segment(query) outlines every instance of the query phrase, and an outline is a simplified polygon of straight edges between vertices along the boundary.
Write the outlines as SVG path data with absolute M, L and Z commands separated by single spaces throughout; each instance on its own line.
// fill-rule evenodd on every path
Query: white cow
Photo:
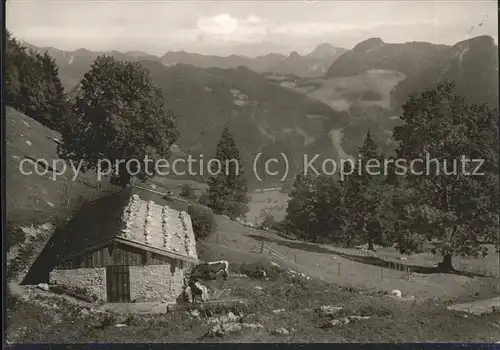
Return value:
M 224 260 L 212 262 L 203 263 L 198 265 L 192 270 L 191 275 L 193 277 L 203 279 L 211 279 L 211 275 L 213 274 L 217 275 L 218 273 L 222 273 L 224 280 L 226 280 L 229 274 L 228 268 L 229 266 L 228 262 Z

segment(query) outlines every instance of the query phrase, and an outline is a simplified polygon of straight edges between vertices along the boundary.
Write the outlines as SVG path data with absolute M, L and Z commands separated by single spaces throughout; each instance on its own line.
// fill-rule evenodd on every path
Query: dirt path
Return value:
M 63 300 L 67 301 L 79 306 L 88 308 L 91 307 L 96 307 L 96 305 L 72 297 L 67 295 L 54 293 L 55 292 L 47 291 L 43 290 L 35 286 L 23 286 L 16 283 L 8 283 L 8 288 L 10 292 L 13 295 L 25 301 L 33 300 L 33 297 L 37 295 L 56 298 L 56 299 Z
M 332 129 L 329 134 L 330 138 L 331 138 L 332 144 L 338 155 L 339 155 L 340 159 L 344 159 L 353 158 L 350 156 L 343 150 L 342 143 L 343 134 L 342 129 Z

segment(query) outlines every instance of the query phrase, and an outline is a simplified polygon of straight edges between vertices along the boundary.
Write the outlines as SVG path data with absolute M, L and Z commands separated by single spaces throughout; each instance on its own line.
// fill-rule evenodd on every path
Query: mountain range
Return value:
M 117 51 L 100 52 L 83 49 L 72 51 L 65 51 L 50 47 L 44 47 L 38 48 L 28 43 L 23 44 L 34 51 L 47 52 L 56 60 L 61 78 L 66 89 L 69 90 L 76 86 L 85 73 L 89 70 L 92 63 L 99 55 L 108 55 L 124 61 L 133 61 L 146 60 L 159 62 L 167 66 L 179 64 L 187 64 L 202 68 L 215 68 L 228 69 L 243 66 L 260 73 L 264 72 L 294 75 L 301 77 L 321 77 L 335 60 L 348 50 L 341 48 L 337 48 L 327 43 L 319 44 L 313 52 L 302 56 L 293 51 L 289 56 L 273 53 L 253 58 L 235 55 L 225 57 L 204 55 L 182 51 L 169 51 L 160 57 L 139 51 L 129 51 L 124 53 Z
M 397 125 L 401 106 L 410 94 L 432 87 L 440 80 L 449 79 L 455 81 L 457 93 L 476 103 L 488 103 L 492 108 L 497 106 L 498 90 L 498 48 L 491 37 L 481 36 L 462 41 L 452 46 L 420 42 L 386 43 L 379 38 L 371 38 L 360 43 L 351 50 L 340 49 L 328 44 L 321 44 L 310 54 L 301 56 L 294 51 L 288 56 L 273 53 L 255 58 L 234 55 L 229 57 L 208 56 L 184 52 L 168 52 L 160 57 L 137 51 L 123 53 L 116 51 L 100 53 L 83 49 L 67 52 L 51 48 L 45 49 L 56 59 L 63 82 L 73 98 L 78 91 L 78 83 L 98 55 L 107 54 L 124 61 L 138 61 L 149 70 L 154 82 L 162 89 L 168 109 L 172 109 L 178 117 L 180 132 L 179 146 L 184 152 L 194 155 L 198 153 L 212 154 L 223 127 L 227 125 L 234 134 L 245 164 L 251 169 L 256 154 L 263 153 L 263 159 L 285 153 L 291 163 L 290 176 L 301 167 L 304 154 L 316 154 L 335 159 L 355 154 L 369 129 L 387 154 L 395 148 L 391 141 L 392 126 Z M 279 181 L 275 178 L 268 181 Z

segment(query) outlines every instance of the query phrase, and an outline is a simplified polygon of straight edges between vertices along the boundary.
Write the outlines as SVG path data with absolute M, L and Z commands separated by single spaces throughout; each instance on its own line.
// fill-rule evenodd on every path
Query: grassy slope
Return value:
M 283 220 L 286 214 L 287 203 L 289 199 L 288 194 L 277 191 L 270 191 L 266 192 L 254 192 L 250 193 L 251 199 L 249 206 L 249 211 L 246 215 L 246 220 L 253 223 L 258 222 L 263 218 L 262 214 L 267 213 L 273 216 L 278 221 Z
M 470 277 L 451 274 L 431 274 L 413 273 L 409 279 L 402 278 L 405 273 L 394 269 L 384 268 L 360 261 L 361 252 L 354 249 L 345 249 L 288 240 L 270 232 L 247 227 L 223 217 L 217 217 L 220 232 L 199 244 L 202 258 L 207 259 L 226 259 L 233 263 L 254 262 L 260 259 L 273 261 L 279 264 L 305 273 L 312 277 L 340 285 L 382 290 L 390 292 L 394 289 L 399 289 L 406 295 L 421 298 L 445 298 L 461 300 L 474 297 L 477 292 L 479 297 L 487 297 L 498 292 L 498 277 Z M 488 269 L 492 272 L 498 271 L 498 255 L 491 249 L 491 255 L 484 259 L 463 259 L 468 263 L 467 270 L 477 273 L 479 268 Z M 408 264 L 413 264 L 421 266 L 433 266 L 439 258 L 429 254 L 419 254 L 409 257 Z M 396 262 L 400 255 L 394 249 L 382 249 L 378 253 L 380 257 Z M 261 241 L 265 242 L 263 254 L 258 253 Z M 454 263 L 459 269 L 460 261 L 455 259 Z M 281 256 L 269 252 L 269 248 Z
M 32 119 L 7 106 L 6 121 L 6 183 L 7 241 L 8 249 L 7 260 L 8 278 L 15 280 L 21 279 L 44 248 L 54 230 L 55 226 L 59 224 L 84 202 L 92 200 L 106 194 L 111 188 L 107 181 L 103 181 L 100 190 L 97 186 L 97 179 L 94 173 L 83 174 L 73 179 L 74 173 L 69 166 L 65 173 L 61 172 L 57 176 L 53 171 L 49 171 L 44 175 L 39 175 L 34 172 L 30 175 L 23 175 L 19 167 L 22 160 L 28 158 L 36 160 L 43 159 L 53 168 L 53 161 L 57 159 L 57 144 L 56 140 L 60 140 L 60 135 Z M 24 171 L 34 171 L 34 165 L 27 163 L 24 167 Z M 61 161 L 55 168 L 59 171 L 63 169 Z M 41 172 L 45 169 L 39 165 L 37 169 Z
M 203 260 L 228 260 L 231 264 L 252 263 L 260 261 L 272 261 L 292 269 L 302 271 L 316 278 L 341 285 L 383 290 L 389 292 L 394 289 L 400 289 L 404 294 L 422 298 L 448 298 L 460 300 L 476 297 L 475 292 L 481 297 L 486 297 L 498 291 L 499 278 L 481 277 L 472 277 L 449 274 L 434 274 L 413 273 L 409 279 L 402 278 L 405 272 L 378 266 L 364 257 L 361 251 L 353 248 L 341 248 L 289 240 L 270 232 L 249 227 L 221 216 L 216 216 L 218 225 L 218 233 L 197 244 L 200 256 Z M 251 194 L 250 211 L 246 218 L 253 223 L 252 215 L 257 216 L 263 208 L 279 219 L 286 213 L 280 207 L 286 208 L 287 195 L 276 191 Z M 464 258 L 456 257 L 454 261 L 455 267 L 463 271 L 477 274 L 498 275 L 499 263 L 498 255 L 491 246 L 487 258 Z M 406 257 L 405 263 L 413 266 L 431 267 L 442 259 L 427 252 Z M 402 256 L 393 248 L 377 247 L 376 256 L 388 261 L 399 262 Z M 173 179 L 156 179 L 155 183 L 175 191 L 180 185 L 189 182 Z M 205 185 L 189 181 L 198 196 L 202 191 Z M 261 241 L 265 242 L 263 254 L 258 253 Z M 270 253 L 268 248 L 281 255 Z
M 6 121 L 6 149 L 7 219 L 13 223 L 24 224 L 40 224 L 51 220 L 63 210 L 69 209 L 81 201 L 96 198 L 98 194 L 96 176 L 90 173 L 81 175 L 73 182 L 73 172 L 69 166 L 66 174 L 54 177 L 54 172 L 48 171 L 46 175 L 38 175 L 34 173 L 30 175 L 23 175 L 20 171 L 20 163 L 24 158 L 45 159 L 51 167 L 54 160 L 58 159 L 57 152 L 57 144 L 53 139 L 60 140 L 60 135 L 56 132 L 47 128 L 36 121 L 7 106 Z M 34 167 L 30 164 L 26 164 L 23 168 L 27 171 L 34 171 Z M 43 167 L 39 165 L 39 171 L 43 172 Z M 58 166 L 59 172 L 62 168 L 62 163 Z M 102 187 L 107 187 L 105 182 Z

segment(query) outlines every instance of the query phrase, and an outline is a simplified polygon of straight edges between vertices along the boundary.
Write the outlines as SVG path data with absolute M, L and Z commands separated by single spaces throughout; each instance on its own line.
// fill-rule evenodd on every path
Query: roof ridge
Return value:
M 147 188 L 134 184 L 132 186 L 146 191 L 164 196 L 168 196 L 175 199 L 185 203 L 190 203 L 189 201 L 185 199 L 172 194 L 165 193 Z
M 111 193 L 106 193 L 103 195 L 98 195 L 98 197 L 89 201 L 83 202 L 81 206 L 95 203 L 105 198 L 107 198 L 111 196 L 117 195 L 121 193 L 125 193 L 125 191 L 130 191 L 130 187 L 126 187 L 119 190 L 110 192 Z

